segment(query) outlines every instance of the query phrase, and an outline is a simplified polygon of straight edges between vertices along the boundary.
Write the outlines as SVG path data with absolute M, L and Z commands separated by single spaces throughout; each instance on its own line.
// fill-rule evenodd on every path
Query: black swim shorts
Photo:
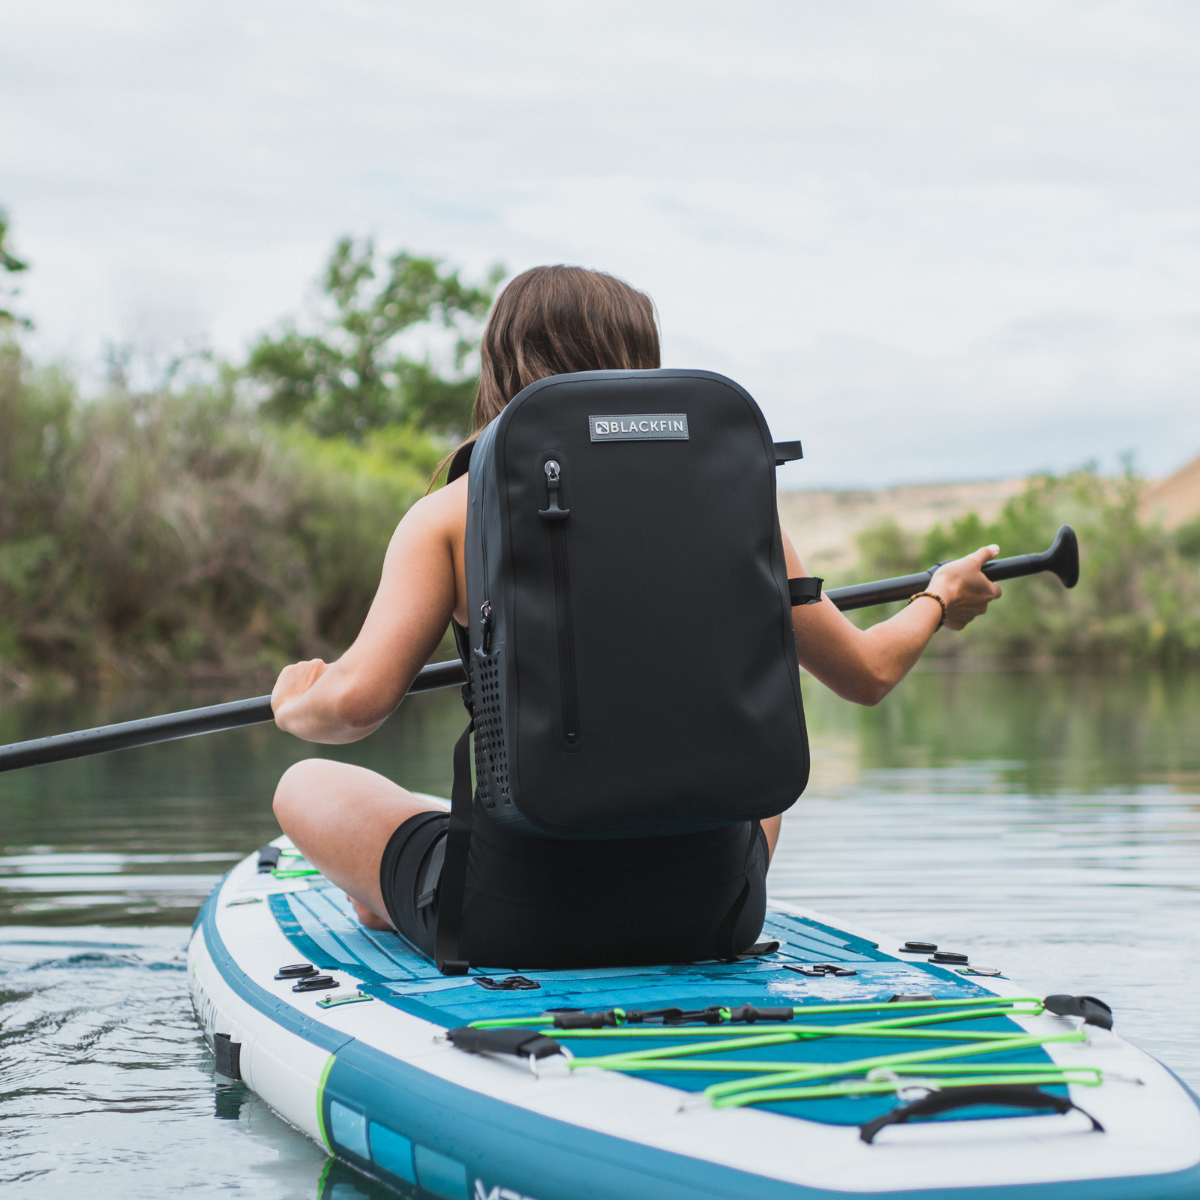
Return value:
M 702 961 L 718 957 L 718 930 L 749 878 L 751 887 L 735 931 L 734 946 L 745 949 L 756 941 L 765 916 L 768 854 L 765 836 L 757 823 L 662 838 L 592 841 L 524 838 L 499 829 L 478 806 L 472 833 L 460 952 L 473 965 L 511 969 L 625 966 Z M 446 812 L 424 812 L 407 819 L 391 836 L 381 861 L 381 891 L 393 926 L 422 953 L 433 957 L 438 899 L 419 907 L 422 890 L 431 892 L 449 820 Z

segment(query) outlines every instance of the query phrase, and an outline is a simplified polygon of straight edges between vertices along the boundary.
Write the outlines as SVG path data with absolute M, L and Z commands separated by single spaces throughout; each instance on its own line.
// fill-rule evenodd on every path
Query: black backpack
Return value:
M 473 719 L 455 750 L 452 810 L 441 877 L 436 962 L 448 975 L 467 971 L 457 952 L 473 810 L 468 739 L 475 732 L 476 801 L 499 827 L 534 838 L 623 838 L 679 834 L 758 820 L 789 809 L 806 786 L 809 761 L 790 608 L 820 598 L 820 580 L 788 580 L 776 509 L 775 466 L 801 454 L 798 442 L 774 447 L 760 409 L 746 391 L 725 377 L 701 370 L 590 371 L 542 379 L 521 391 L 454 461 L 451 478 L 470 468 L 465 553 L 470 627 L 454 629 L 469 680 L 463 695 Z

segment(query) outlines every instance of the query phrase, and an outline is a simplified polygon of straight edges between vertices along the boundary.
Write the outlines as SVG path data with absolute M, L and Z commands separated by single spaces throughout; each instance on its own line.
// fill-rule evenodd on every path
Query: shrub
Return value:
M 356 634 L 374 593 L 386 544 L 399 518 L 423 491 L 443 449 L 430 437 L 405 425 L 379 430 L 356 444 L 269 422 L 239 400 L 229 372 L 209 383 L 139 394 L 117 383 L 100 400 L 84 403 L 60 371 L 34 372 L 12 344 L 0 347 L 0 655 L 10 670 L 53 672 L 80 680 L 177 676 L 192 678 L 268 676 L 287 660 L 339 653 Z
M 971 552 L 985 544 L 998 543 L 1004 556 L 1046 549 L 1061 524 L 1073 525 L 1081 543 L 1081 574 L 1078 586 L 1069 592 L 1049 574 L 1005 582 L 1003 598 L 958 636 L 937 638 L 933 650 L 937 654 L 1174 662 L 1200 658 L 1200 534 L 1191 526 L 1172 534 L 1139 519 L 1143 482 L 1130 471 L 1115 479 L 1101 477 L 1091 468 L 1060 476 L 1037 476 L 989 524 L 973 512 L 918 539 L 891 525 L 879 525 L 860 536 L 856 579 L 906 573 Z

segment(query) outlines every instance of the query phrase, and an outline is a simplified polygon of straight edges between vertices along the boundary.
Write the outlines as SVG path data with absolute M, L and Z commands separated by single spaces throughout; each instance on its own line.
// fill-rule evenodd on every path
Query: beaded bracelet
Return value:
M 942 613 L 942 617 L 937 627 L 938 630 L 944 625 L 948 614 L 947 606 L 943 599 L 938 595 L 928 591 L 923 591 L 910 597 L 906 603 L 905 608 L 919 598 L 926 597 L 934 599 L 940 606 Z

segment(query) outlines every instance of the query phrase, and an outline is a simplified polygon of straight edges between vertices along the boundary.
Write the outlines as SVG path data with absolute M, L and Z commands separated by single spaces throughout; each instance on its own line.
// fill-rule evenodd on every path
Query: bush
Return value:
M 356 634 L 375 590 L 384 551 L 398 519 L 423 491 L 443 451 L 438 442 L 406 425 L 379 430 L 356 444 L 269 422 L 239 400 L 229 372 L 209 383 L 139 395 L 117 382 L 101 400 L 84 403 L 62 372 L 32 370 L 14 345 L 0 346 L 0 657 L 9 672 L 49 672 L 84 681 L 175 676 L 190 679 L 268 677 L 288 660 L 338 654 Z
M 1063 475 L 1031 478 L 1024 492 L 1007 503 L 996 522 L 986 523 L 972 512 L 945 527 L 938 525 L 923 538 L 908 536 L 893 524 L 877 525 L 859 538 L 860 558 L 853 577 L 861 579 L 912 572 L 996 542 L 1005 556 L 1048 548 L 1061 524 L 1073 525 L 1081 542 L 1081 574 L 1078 586 L 1070 592 L 1049 574 L 1005 582 L 1004 596 L 960 635 L 936 638 L 933 650 L 940 655 L 970 654 L 994 657 L 1047 658 L 1176 662 L 1200 658 L 1200 531 L 1193 526 L 1171 533 L 1139 520 L 1143 482 L 1130 471 L 1116 479 L 1103 478 L 1090 468 Z

